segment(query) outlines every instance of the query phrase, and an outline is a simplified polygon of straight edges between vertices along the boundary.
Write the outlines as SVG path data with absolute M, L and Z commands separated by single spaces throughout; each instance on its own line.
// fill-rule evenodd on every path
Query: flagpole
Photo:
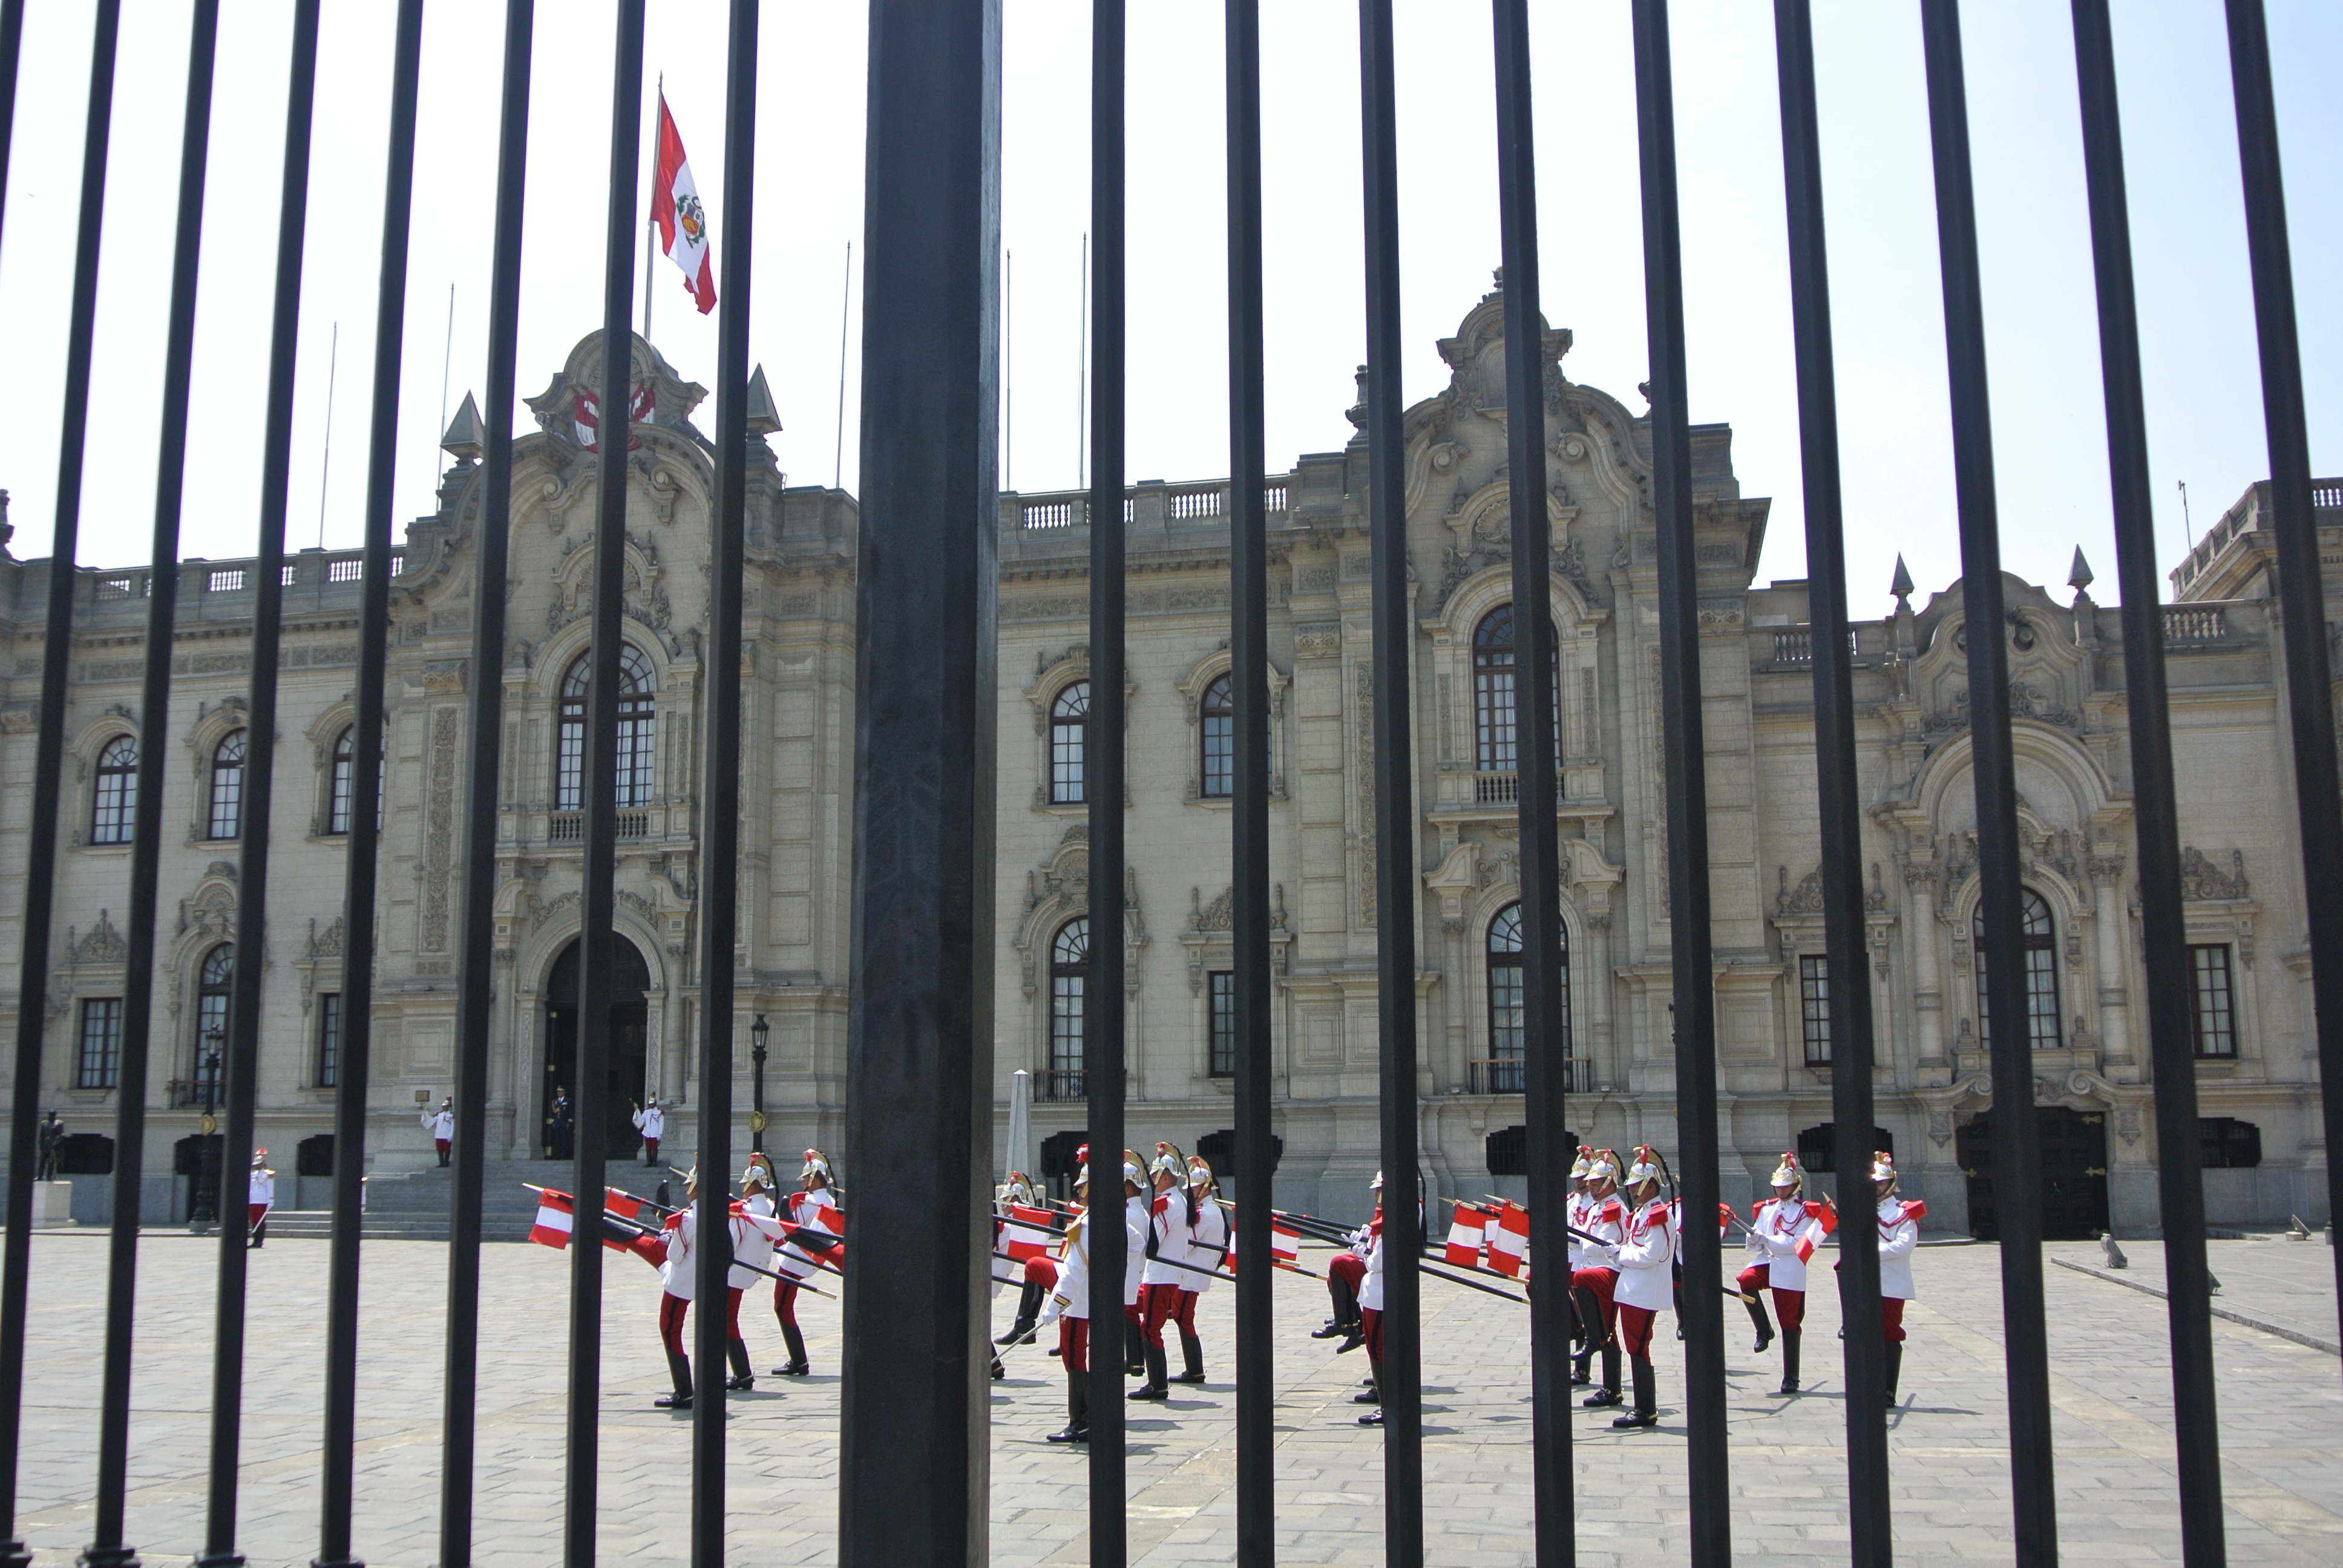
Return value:
M 644 282 L 642 336 L 647 344 L 650 341 L 655 265 L 659 253 L 656 220 L 646 211 L 647 248 L 643 271 Z M 657 113 L 653 118 L 650 129 L 651 158 L 650 186 L 656 187 L 659 141 L 666 116 L 664 99 L 664 78 L 662 71 L 658 77 Z
M 846 264 L 841 290 L 841 326 L 836 446 L 834 453 L 834 488 L 842 488 L 843 406 L 845 397 L 849 322 L 850 312 L 852 242 L 850 238 L 846 246 Z

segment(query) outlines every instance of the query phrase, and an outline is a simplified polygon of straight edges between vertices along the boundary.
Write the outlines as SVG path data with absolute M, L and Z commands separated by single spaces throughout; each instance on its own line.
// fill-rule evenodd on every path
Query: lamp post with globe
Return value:
M 763 1137 L 768 1122 L 764 1108 L 764 1073 L 770 1027 L 763 1014 L 758 1013 L 751 1027 L 752 1045 L 752 1109 L 749 1124 L 752 1139 L 752 1152 L 763 1152 Z

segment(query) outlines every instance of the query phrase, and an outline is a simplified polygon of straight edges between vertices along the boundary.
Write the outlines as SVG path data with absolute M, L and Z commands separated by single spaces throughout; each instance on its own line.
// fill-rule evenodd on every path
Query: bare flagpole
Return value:
M 330 449 L 335 387 L 337 371 L 338 320 L 333 324 L 329 349 L 329 366 L 327 397 L 325 417 L 324 443 L 321 457 L 318 548 L 324 548 L 328 480 L 330 468 Z
M 836 446 L 834 453 L 834 488 L 842 488 L 843 407 L 846 391 L 848 334 L 851 291 L 851 261 L 853 243 L 850 238 L 846 247 L 846 264 L 841 290 L 841 320 Z

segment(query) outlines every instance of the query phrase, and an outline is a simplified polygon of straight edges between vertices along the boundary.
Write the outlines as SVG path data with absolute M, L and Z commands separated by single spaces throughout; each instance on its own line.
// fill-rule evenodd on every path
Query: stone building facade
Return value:
M 1427 1189 L 1456 1195 L 1519 1187 L 1518 941 L 1503 293 L 1492 293 L 1442 342 L 1451 386 L 1407 412 L 1422 1067 L 1416 1087 Z M 2249 490 L 2175 572 L 2166 611 L 2210 1209 L 2217 1223 L 2325 1217 L 2301 892 L 2266 492 Z M 1674 1143 L 1667 882 L 1649 424 L 1607 393 L 1570 381 L 1567 331 L 1544 333 L 1545 473 L 1555 552 L 1570 1125 L 1584 1141 Z M 1335 1214 L 1362 1211 L 1377 1164 L 1376 940 L 1364 444 L 1306 457 L 1269 484 L 1275 1131 L 1279 1196 Z M 2153 1084 L 2147 1058 L 2120 629 L 2080 561 L 2067 595 L 2008 584 L 2008 640 L 2028 894 L 2028 1020 L 2054 1230 L 2155 1224 Z M 1717 997 L 1727 1191 L 1762 1179 L 1782 1149 L 1826 1147 L 1830 973 L 1822 954 L 1809 641 L 1805 585 L 1755 582 L 1767 503 L 1742 496 L 1729 430 L 1694 430 Z M 739 1105 L 749 1104 L 749 1020 L 770 1024 L 769 1144 L 840 1147 L 853 762 L 855 503 L 822 487 L 787 487 L 751 402 Z M 1125 1008 L 1132 1140 L 1197 1146 L 1230 1125 L 1228 556 L 1225 481 L 1133 486 L 1130 531 Z M 1919 603 L 1900 572 L 1885 614 L 1855 632 L 1880 1129 L 1941 1224 L 1991 1230 L 1964 626 L 1958 583 Z M 995 1070 L 1002 1160 L 1061 1167 L 1081 1128 L 1086 992 L 1087 503 L 1081 494 L 1002 496 Z M 530 404 L 542 428 L 516 444 L 489 1120 L 491 1157 L 536 1158 L 576 1023 L 558 972 L 578 926 L 578 818 L 562 757 L 565 697 L 584 644 L 598 337 Z M 618 1025 L 620 1101 L 694 1100 L 702 667 L 711 451 L 689 420 L 702 390 L 636 342 L 639 422 L 630 465 L 628 632 L 639 760 L 620 784 L 619 924 L 639 960 Z M 414 1103 L 451 1080 L 478 433 L 468 408 L 450 431 L 439 509 L 408 528 L 396 590 L 371 1147 L 379 1167 L 428 1158 Z M 327 1130 L 328 1002 L 338 994 L 341 840 L 334 833 L 335 747 L 349 718 L 354 558 L 304 551 L 290 571 L 264 1029 L 261 1141 L 279 1149 Z M 242 720 L 250 563 L 187 567 L 169 744 L 152 1170 L 193 1124 L 207 963 L 236 934 L 235 842 L 214 834 L 222 749 Z M 45 1093 L 79 1131 L 111 1123 L 110 1091 L 89 1081 L 90 1039 L 119 993 L 127 849 L 96 841 L 108 747 L 136 734 L 142 572 L 84 573 Z M 0 727 L 0 869 L 22 867 L 45 563 L 0 561 L 0 613 L 15 648 Z M 1034 1147 L 1006 1148 L 1012 1074 L 1032 1072 Z M 2343 561 L 2343 486 L 2321 482 L 2331 559 Z M 21 910 L 0 908 L 0 950 L 15 952 Z

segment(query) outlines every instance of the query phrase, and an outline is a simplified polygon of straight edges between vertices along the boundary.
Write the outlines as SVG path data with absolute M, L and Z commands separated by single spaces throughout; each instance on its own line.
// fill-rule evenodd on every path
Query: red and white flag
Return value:
M 1272 1221 L 1270 1251 L 1272 1267 L 1292 1268 L 1297 1265 L 1300 1238 L 1298 1231 Z M 1234 1276 L 1238 1253 L 1239 1226 L 1232 1224 L 1223 1261 L 1230 1274 Z
M 1529 1215 L 1527 1210 L 1508 1201 L 1495 1217 L 1495 1223 L 1486 1228 L 1487 1259 L 1489 1268 L 1509 1277 L 1518 1277 L 1528 1250 L 1529 1231 Z
M 1807 1217 L 1795 1233 L 1795 1250 L 1801 1263 L 1807 1262 L 1822 1241 L 1835 1231 L 1836 1223 L 1836 1211 L 1826 1205 L 1809 1202 L 1806 1206 Z
M 710 313 L 717 304 L 708 218 L 695 186 L 680 136 L 661 90 L 659 96 L 657 160 L 653 183 L 651 217 L 660 230 L 662 250 L 685 275 L 687 291 L 694 296 L 699 314 Z
M 567 1249 L 572 1233 L 574 1218 L 572 1203 L 568 1194 L 549 1191 L 539 1191 L 539 1205 L 528 1237 L 532 1241 L 557 1249 Z
M 1001 1236 L 1002 1247 L 1001 1255 L 1021 1264 L 1050 1254 L 1057 1239 L 1050 1211 L 1011 1204 L 1002 1223 Z
M 1444 1259 L 1449 1265 L 1473 1269 L 1479 1265 L 1484 1242 L 1485 1213 L 1480 1207 L 1459 1201 L 1454 1206 L 1452 1226 L 1445 1247 Z

